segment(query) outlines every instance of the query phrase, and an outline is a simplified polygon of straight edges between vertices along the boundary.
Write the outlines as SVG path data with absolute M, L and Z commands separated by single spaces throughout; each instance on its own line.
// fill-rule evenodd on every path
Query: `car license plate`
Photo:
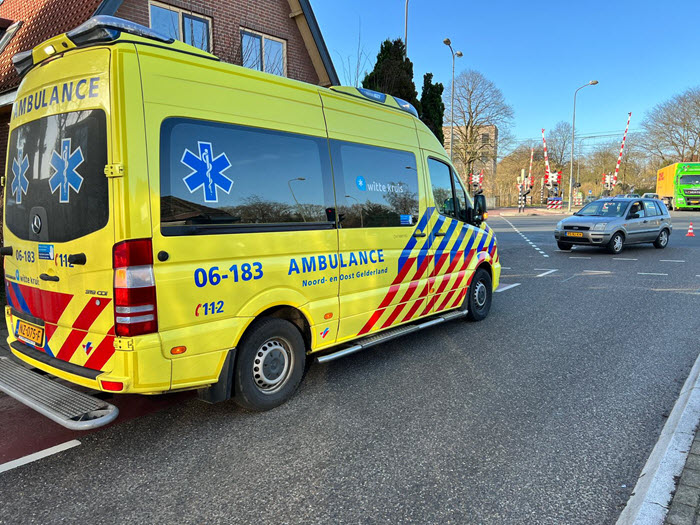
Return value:
M 17 337 L 23 339 L 36 345 L 41 346 L 43 342 L 44 328 L 31 324 L 19 319 L 17 329 Z
M 583 233 L 581 232 L 574 232 L 568 231 L 570 232 L 566 232 L 566 236 L 571 237 L 583 237 Z

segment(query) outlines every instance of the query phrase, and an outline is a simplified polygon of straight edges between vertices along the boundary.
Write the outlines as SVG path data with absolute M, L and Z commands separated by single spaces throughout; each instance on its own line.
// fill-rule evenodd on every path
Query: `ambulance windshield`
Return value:
M 86 235 L 105 227 L 109 218 L 108 180 L 104 173 L 107 157 L 106 118 L 103 110 L 87 110 L 48 116 L 27 123 L 13 130 L 10 139 L 6 171 L 7 179 L 5 191 L 6 225 L 19 239 L 49 242 L 66 242 Z

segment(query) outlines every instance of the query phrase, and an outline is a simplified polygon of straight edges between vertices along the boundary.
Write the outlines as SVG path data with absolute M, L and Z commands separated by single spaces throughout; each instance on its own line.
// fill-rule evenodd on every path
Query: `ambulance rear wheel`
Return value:
M 482 268 L 478 268 L 475 273 L 471 283 L 465 300 L 467 309 L 467 319 L 471 321 L 480 321 L 486 318 L 490 310 L 492 299 L 492 281 L 488 272 Z
M 234 375 L 234 401 L 243 408 L 255 411 L 264 411 L 277 407 L 291 398 L 301 382 L 305 368 L 306 355 L 304 342 L 301 334 L 295 325 L 285 320 L 277 318 L 267 318 L 256 322 L 244 336 L 238 350 Z

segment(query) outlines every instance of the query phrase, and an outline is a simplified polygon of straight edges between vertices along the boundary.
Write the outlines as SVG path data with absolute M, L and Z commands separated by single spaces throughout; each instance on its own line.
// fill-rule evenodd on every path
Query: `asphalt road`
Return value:
M 698 354 L 697 342 L 700 287 L 700 237 L 684 238 L 690 219 L 700 226 L 700 213 L 673 214 L 675 230 L 665 251 L 648 246 L 628 248 L 615 257 L 590 247 L 558 252 L 551 231 L 559 217 L 495 217 L 489 222 L 497 231 L 503 271 L 502 286 L 520 283 L 495 295 L 491 315 L 480 324 L 453 321 L 327 364 L 312 366 L 296 396 L 288 404 L 265 414 L 245 413 L 231 404 L 209 405 L 182 396 L 161 406 L 91 434 L 72 434 L 82 445 L 0 474 L 0 523 L 405 523 L 613 523 L 623 507 Z M 15 402 L 4 399 L 5 411 L 0 410 L 3 449 L 9 450 L 30 438 L 54 431 L 51 423 L 16 416 L 9 431 L 5 415 Z

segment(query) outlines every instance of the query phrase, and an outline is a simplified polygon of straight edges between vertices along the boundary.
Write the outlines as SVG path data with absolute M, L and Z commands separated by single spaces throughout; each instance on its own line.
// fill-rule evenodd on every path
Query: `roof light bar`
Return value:
M 417 118 L 419 117 L 418 113 L 415 107 L 410 103 L 409 102 L 402 99 L 394 96 L 394 98 L 401 108 L 403 110 L 411 114 Z
M 17 72 L 20 77 L 24 75 L 27 71 L 33 67 L 33 59 L 32 50 L 28 50 L 23 52 L 17 53 L 12 57 L 13 64 Z
M 132 35 L 159 41 L 166 43 L 173 43 L 173 39 L 149 28 L 120 18 L 104 15 L 99 15 L 90 19 L 81 25 L 67 33 L 67 37 L 77 46 L 95 43 L 115 40 L 123 32 Z

